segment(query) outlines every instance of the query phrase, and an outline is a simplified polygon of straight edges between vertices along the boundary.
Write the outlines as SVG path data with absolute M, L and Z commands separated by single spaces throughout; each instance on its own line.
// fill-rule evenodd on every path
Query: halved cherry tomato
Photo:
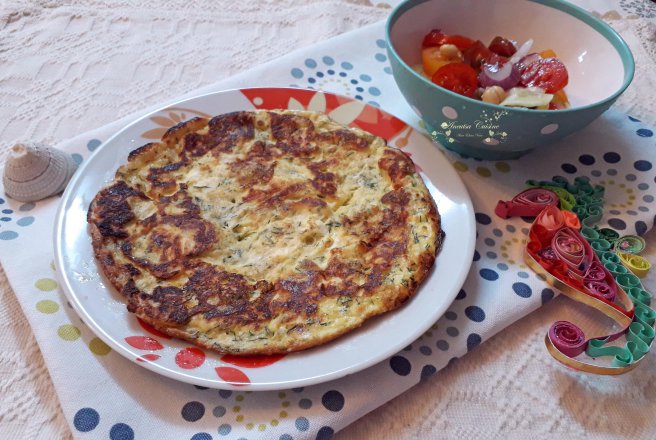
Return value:
M 461 35 L 447 35 L 441 40 L 443 44 L 452 44 L 458 47 L 461 51 L 466 49 L 472 46 L 475 42 L 475 40 L 469 38 Z
M 554 93 L 566 86 L 568 82 L 568 75 L 567 70 L 563 63 L 558 58 L 548 58 L 535 61 L 524 68 L 521 73 L 521 84 L 527 87 L 540 87 L 547 93 Z
M 422 42 L 422 48 L 440 46 L 444 44 L 452 44 L 456 46 L 461 50 L 464 50 L 471 46 L 475 41 L 467 37 L 460 35 L 447 35 L 443 33 L 438 29 L 433 29 L 427 34 L 425 36 Z
M 469 64 L 473 69 L 479 70 L 482 64 L 485 63 L 492 65 L 505 62 L 505 59 L 490 50 L 479 40 L 477 40 L 467 49 L 463 53 L 465 63 Z
M 459 94 L 474 98 L 478 83 L 476 71 L 470 66 L 464 63 L 452 63 L 443 66 L 436 71 L 432 78 L 432 82 L 440 86 Z
M 500 36 L 496 36 L 491 42 L 488 48 L 493 52 L 499 55 L 506 57 L 510 57 L 516 53 L 517 49 L 513 43 L 513 42 Z
M 438 29 L 432 29 L 424 38 L 422 44 L 422 48 L 438 46 L 442 45 L 441 40 L 446 36 Z

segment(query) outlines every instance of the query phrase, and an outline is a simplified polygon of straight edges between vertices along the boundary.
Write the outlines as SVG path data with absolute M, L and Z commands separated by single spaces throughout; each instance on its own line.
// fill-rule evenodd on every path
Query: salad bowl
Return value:
M 602 21 L 576 6 L 560 0 L 462 0 L 405 0 L 391 13 L 386 25 L 387 48 L 395 81 L 411 107 L 424 122 L 433 139 L 449 149 L 474 158 L 497 160 L 517 158 L 535 149 L 549 145 L 585 127 L 607 110 L 630 84 L 634 73 L 634 61 L 630 49 L 618 34 Z M 436 85 L 416 67 L 422 63 L 422 40 L 434 28 L 447 35 L 460 35 L 487 43 L 498 35 L 517 42 L 519 47 L 530 41 L 529 52 L 554 51 L 567 69 L 568 83 L 564 89 L 570 102 L 568 108 L 551 110 L 500 105 L 471 98 Z

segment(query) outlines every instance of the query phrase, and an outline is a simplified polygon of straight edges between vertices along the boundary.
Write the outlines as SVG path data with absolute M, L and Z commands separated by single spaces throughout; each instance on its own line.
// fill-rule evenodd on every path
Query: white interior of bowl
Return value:
M 566 90 L 573 108 L 594 103 L 609 97 L 623 85 L 624 69 L 619 53 L 607 39 L 586 23 L 558 9 L 524 0 L 463 0 L 459 1 L 439 0 L 429 0 L 403 13 L 392 27 L 390 34 L 391 43 L 401 58 L 410 66 L 421 63 L 421 42 L 426 33 L 435 27 L 447 34 L 458 34 L 483 41 L 486 45 L 497 35 L 523 43 L 531 37 L 534 41 L 532 53 L 547 49 L 553 49 L 566 66 L 569 74 L 569 83 Z

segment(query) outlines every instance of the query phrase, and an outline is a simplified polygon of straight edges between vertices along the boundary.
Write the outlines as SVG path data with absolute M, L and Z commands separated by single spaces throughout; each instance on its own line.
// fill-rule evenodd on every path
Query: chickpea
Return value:
M 441 56 L 446 59 L 460 59 L 460 60 L 464 59 L 462 54 L 458 48 L 458 47 L 452 44 L 442 44 L 439 49 Z
M 493 104 L 499 104 L 506 98 L 507 94 L 504 89 L 499 86 L 490 86 L 492 87 L 487 87 L 481 96 L 482 101 L 487 102 Z

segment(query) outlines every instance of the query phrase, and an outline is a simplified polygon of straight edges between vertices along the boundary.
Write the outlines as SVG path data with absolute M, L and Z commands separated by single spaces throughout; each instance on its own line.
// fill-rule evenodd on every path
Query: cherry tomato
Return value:
M 432 82 L 440 86 L 459 94 L 473 98 L 476 92 L 478 84 L 477 75 L 476 71 L 470 66 L 464 63 L 452 63 L 443 66 L 436 71 L 432 78 Z
M 452 44 L 456 46 L 461 50 L 464 50 L 474 44 L 474 40 L 460 35 L 446 35 L 438 29 L 432 29 L 424 38 L 422 44 L 422 48 L 440 46 L 444 44 Z
M 499 55 L 506 57 L 510 57 L 516 53 L 517 49 L 513 43 L 513 42 L 500 36 L 496 36 L 490 44 L 488 48 L 493 52 Z
M 521 84 L 527 87 L 540 87 L 547 93 L 554 93 L 565 87 L 568 83 L 568 74 L 565 66 L 558 58 L 547 58 L 545 59 L 540 59 L 524 67 L 521 73 Z
M 506 59 L 496 54 L 489 49 L 479 40 L 477 40 L 467 49 L 463 53 L 465 63 L 469 64 L 469 65 L 478 71 L 483 63 L 492 65 L 505 62 Z
M 461 51 L 467 49 L 472 46 L 475 42 L 475 40 L 469 38 L 464 36 L 458 35 L 446 35 L 441 39 L 441 44 L 452 44 L 458 47 Z
M 441 40 L 446 36 L 438 29 L 432 29 L 424 38 L 422 44 L 422 48 L 438 46 L 442 45 Z

